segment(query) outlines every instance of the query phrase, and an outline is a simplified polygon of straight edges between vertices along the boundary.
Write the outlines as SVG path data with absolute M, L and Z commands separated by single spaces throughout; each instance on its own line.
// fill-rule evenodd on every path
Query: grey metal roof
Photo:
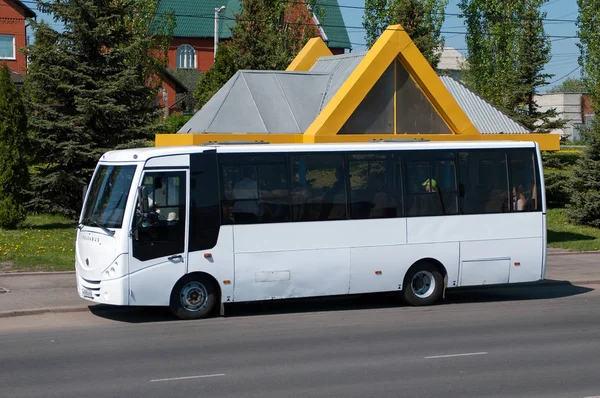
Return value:
M 329 56 L 319 58 L 309 71 L 312 72 L 319 72 L 331 74 L 331 78 L 327 88 L 327 91 L 320 108 L 322 110 L 337 92 L 341 86 L 348 78 L 362 60 L 366 54 L 366 52 L 360 52 L 341 55 Z
M 302 134 L 314 120 L 320 111 L 320 105 L 325 94 L 330 75 L 321 73 L 309 73 L 274 71 L 238 71 L 177 133 L 259 133 Z
M 524 127 L 516 122 L 469 89 L 464 85 L 452 78 L 447 76 L 439 76 L 446 87 L 481 134 L 497 134 L 501 133 L 510 134 L 526 134 L 531 132 Z

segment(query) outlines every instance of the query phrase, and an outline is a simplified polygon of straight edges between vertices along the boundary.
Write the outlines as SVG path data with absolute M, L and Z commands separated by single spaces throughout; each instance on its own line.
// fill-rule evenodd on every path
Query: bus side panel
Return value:
M 183 261 L 178 263 L 165 262 L 145 268 L 130 274 L 130 296 L 129 305 L 158 306 L 168 306 L 170 303 L 170 296 L 174 285 L 185 272 L 185 264 Z
M 233 260 L 233 226 L 220 226 L 217 244 L 212 249 L 189 252 L 188 257 L 188 273 L 201 272 L 207 273 L 215 278 L 221 290 L 221 302 L 224 303 L 234 301 L 233 292 L 234 269 Z M 224 283 L 225 280 L 231 281 L 228 283 Z M 204 257 L 209 254 L 211 256 Z
M 360 293 L 401 290 L 405 274 L 412 265 L 421 259 L 428 258 L 436 260 L 443 264 L 447 270 L 450 278 L 456 279 L 459 257 L 459 242 L 454 242 L 444 243 L 387 246 L 356 248 L 352 248 L 352 266 L 351 293 Z M 381 271 L 381 274 L 376 274 L 376 271 Z
M 512 213 L 431 217 L 408 218 L 408 243 L 446 242 L 451 241 L 467 241 L 539 237 L 543 236 L 542 212 L 516 212 Z
M 348 293 L 348 266 L 350 259 L 349 249 L 345 248 L 333 249 L 295 250 L 272 252 L 235 254 L 236 275 L 235 296 L 236 301 L 244 301 L 261 300 L 339 295 Z
M 532 213 L 535 218 L 527 228 L 538 228 L 537 235 L 532 231 L 532 237 L 525 239 L 519 239 L 515 242 L 511 242 L 511 265 L 509 283 L 530 282 L 540 280 L 544 278 L 545 246 L 545 215 L 541 213 Z M 525 229 L 527 227 L 521 226 Z
M 542 237 L 542 265 L 541 280 L 545 279 L 547 263 L 547 216 L 545 212 L 543 215 L 543 231 L 544 233 Z
M 542 262 L 541 240 L 543 235 L 543 216 L 541 212 L 514 213 L 411 218 L 407 219 L 408 244 L 446 242 L 477 242 L 472 244 L 460 246 L 460 261 L 488 261 L 514 258 L 518 262 L 517 256 L 522 260 L 520 266 L 512 266 L 508 269 L 500 262 L 481 263 L 491 267 L 489 273 L 495 273 L 504 270 L 504 276 L 497 275 L 493 278 L 498 284 L 502 280 L 510 282 L 537 280 L 541 274 Z M 474 263 L 466 263 L 463 272 L 474 272 L 478 275 L 460 275 L 460 279 L 469 280 L 486 278 L 486 271 L 480 272 L 479 265 Z M 459 286 L 458 263 L 456 269 L 444 263 L 448 272 L 448 287 Z M 505 244 L 499 244 L 503 241 L 509 241 Z M 523 255 L 524 251 L 528 254 Z
M 542 237 L 530 238 L 461 242 L 461 265 L 460 286 L 478 285 L 498 283 L 507 283 L 528 282 L 540 280 L 542 272 L 542 253 L 540 249 Z
M 545 215 L 539 212 L 537 212 L 522 218 L 527 221 L 519 227 L 526 230 L 531 234 L 531 238 L 518 239 L 510 244 L 511 253 L 511 263 L 509 283 L 530 282 L 540 280 L 544 278 L 545 236 Z M 533 216 L 533 219 L 528 218 Z
M 345 233 L 348 237 L 348 241 L 352 244 L 351 254 L 350 289 L 350 294 L 398 290 L 402 286 L 405 271 L 405 259 L 400 257 L 405 250 L 406 242 L 406 218 L 389 218 L 387 219 L 371 219 L 350 221 L 346 223 Z
M 347 229 L 349 223 L 345 221 L 329 221 L 321 222 L 285 223 L 242 225 L 234 225 L 235 265 L 235 300 L 240 301 L 347 294 L 349 289 L 350 245 L 353 239 Z

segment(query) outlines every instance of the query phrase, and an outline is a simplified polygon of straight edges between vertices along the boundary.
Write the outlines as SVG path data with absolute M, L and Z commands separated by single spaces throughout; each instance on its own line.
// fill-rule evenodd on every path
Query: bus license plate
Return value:
M 91 291 L 89 289 L 85 288 L 82 287 L 81 289 L 83 297 L 91 299 L 93 299 L 93 295 Z

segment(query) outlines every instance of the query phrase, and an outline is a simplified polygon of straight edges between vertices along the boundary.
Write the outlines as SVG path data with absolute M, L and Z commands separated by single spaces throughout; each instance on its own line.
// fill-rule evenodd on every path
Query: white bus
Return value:
M 108 152 L 100 159 L 87 192 L 78 230 L 76 249 L 77 290 L 82 298 L 98 303 L 141 306 L 169 306 L 175 316 L 186 319 L 206 317 L 223 304 L 249 301 L 398 291 L 410 305 L 429 305 L 439 300 L 445 288 L 538 281 L 545 277 L 546 247 L 546 209 L 540 151 L 536 142 L 374 142 L 350 144 L 240 144 L 131 149 Z

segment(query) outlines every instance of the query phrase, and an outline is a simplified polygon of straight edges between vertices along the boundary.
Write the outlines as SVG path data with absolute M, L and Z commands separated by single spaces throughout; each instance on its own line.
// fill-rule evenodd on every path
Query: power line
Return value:
M 366 6 L 358 6 L 337 4 L 319 4 L 317 1 L 316 6 L 318 8 L 332 8 L 345 9 L 366 10 Z M 540 20 L 548 22 L 553 22 L 576 23 L 578 20 L 555 18 L 539 18 Z M 302 5 L 306 5 L 306 3 L 302 1 L 292 0 L 280 0 L 281 3 L 295 4 Z M 464 17 L 462 13 L 448 13 L 444 12 L 444 16 L 452 16 L 462 18 Z M 517 21 L 524 21 L 528 19 L 524 18 L 508 18 L 506 19 Z M 38 4 L 34 1 L 22 0 L 23 3 Z M 578 12 L 575 12 L 564 15 L 566 16 L 574 14 Z
M 365 26 L 357 26 L 337 25 L 324 23 L 320 23 L 321 27 L 353 29 L 358 30 L 366 30 Z M 170 14 L 176 17 L 207 19 L 214 19 L 213 15 L 178 14 Z M 442 30 L 440 33 L 444 34 L 461 35 L 467 35 L 469 32 L 458 31 L 446 31 Z M 548 38 L 553 38 L 566 39 L 577 38 L 577 36 L 555 35 L 544 35 Z M 242 20 L 235 18 L 224 16 L 223 15 L 222 20 L 240 22 L 255 22 L 252 20 Z M 316 26 L 312 23 L 294 22 L 288 22 L 286 23 L 301 26 Z M 488 33 L 487 36 L 518 36 L 513 34 L 492 33 Z M 404 31 L 404 28 L 385 28 L 388 30 Z M 167 16 L 168 14 L 162 14 L 161 16 Z
M 172 15 L 176 17 L 206 19 L 214 20 L 214 15 L 181 14 L 156 14 L 159 16 L 163 16 Z M 340 28 L 360 30 L 366 30 L 365 26 L 351 26 L 322 23 L 320 26 L 326 28 Z M 544 35 L 548 38 L 561 40 L 578 38 L 577 36 L 559 35 Z M 469 32 L 457 31 L 450 31 L 444 30 L 439 33 L 453 35 L 467 35 Z M 251 20 L 242 20 L 235 18 L 224 16 L 220 18 L 223 20 L 238 22 L 254 22 Z M 492 33 L 487 33 L 488 36 L 498 36 L 515 37 L 516 35 L 512 34 Z M 300 26 L 315 26 L 314 23 L 292 22 L 287 22 L 290 24 L 294 24 Z M 283 2 L 294 4 L 307 4 L 303 2 L 280 0 Z M 364 9 L 366 7 L 354 6 L 338 6 L 341 8 L 360 8 Z M 405 30 L 401 28 L 393 30 Z M 327 6 L 336 7 L 333 5 L 325 5 Z
M 328 8 L 353 9 L 362 10 L 366 10 L 366 6 L 358 6 L 327 4 L 319 4 L 317 0 L 316 7 Z M 543 21 L 554 22 L 559 22 L 576 23 L 578 20 L 574 20 L 555 18 L 538 18 Z M 292 4 L 306 4 L 305 2 L 294 0 L 280 0 L 280 2 Z M 462 13 L 448 13 L 444 12 L 444 16 L 452 16 L 462 18 L 464 17 Z M 506 19 L 518 21 L 524 21 L 528 18 L 508 18 Z M 566 16 L 576 14 L 575 13 L 566 14 Z
M 547 85 L 551 85 L 556 83 L 565 78 L 569 76 L 573 73 L 579 69 L 580 69 L 580 66 L 577 66 L 577 67 L 565 75 L 547 84 Z

